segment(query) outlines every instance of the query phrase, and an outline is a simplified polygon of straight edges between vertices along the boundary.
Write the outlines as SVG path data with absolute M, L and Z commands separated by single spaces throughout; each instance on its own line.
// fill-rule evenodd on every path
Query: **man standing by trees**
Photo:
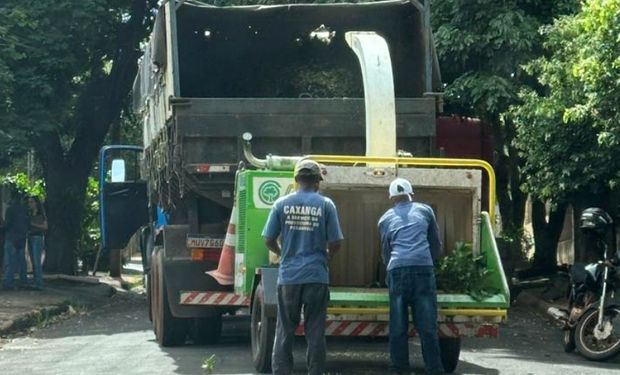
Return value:
M 390 340 L 390 371 L 396 374 L 408 373 L 409 365 L 408 337 L 409 317 L 409 306 L 413 311 L 414 323 L 421 340 L 423 357 L 427 374 L 443 374 L 437 331 L 437 305 L 436 284 L 433 263 L 440 255 L 441 247 L 438 228 L 432 208 L 424 204 L 411 202 L 413 192 L 411 184 L 405 179 L 397 178 L 389 186 L 389 197 L 394 206 L 383 215 L 378 223 L 384 261 L 386 265 L 390 302 L 389 336 Z
M 329 289 L 328 260 L 340 247 L 343 237 L 340 227 L 335 205 L 330 199 L 322 196 L 318 192 L 321 175 L 320 167 L 315 161 L 305 160 L 296 165 L 295 178 L 299 189 L 294 193 L 278 199 L 273 206 L 263 232 L 267 248 L 281 256 L 278 279 L 278 304 L 276 334 L 273 351 L 272 369 L 274 374 L 291 374 L 293 369 L 293 345 L 296 329 L 300 322 L 300 314 L 303 306 L 305 331 L 308 347 L 307 354 L 308 374 L 320 375 L 324 373 L 326 356 L 325 327 L 327 307 L 329 300 Z M 280 235 L 282 244 L 281 250 L 277 240 Z
M 2 285 L 3 289 L 14 289 L 14 276 L 16 271 L 19 271 L 19 278 L 20 282 L 19 286 L 24 287 L 27 285 L 27 273 L 25 255 L 25 245 L 30 223 L 28 211 L 20 194 L 15 189 L 12 193 L 10 205 L 6 211 L 4 227 L 5 231 L 4 257 L 3 272 L 3 280 Z

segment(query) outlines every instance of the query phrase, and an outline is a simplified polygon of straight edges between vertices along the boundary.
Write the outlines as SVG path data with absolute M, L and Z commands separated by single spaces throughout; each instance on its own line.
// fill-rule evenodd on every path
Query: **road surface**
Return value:
M 223 341 L 218 346 L 200 346 L 188 345 L 176 348 L 160 348 L 155 341 L 146 313 L 144 297 L 126 293 L 114 295 L 110 304 L 97 310 L 75 315 L 49 327 L 0 344 L 0 371 L 3 375 L 50 374 L 66 375 L 83 374 L 192 374 L 203 375 L 207 373 L 200 367 L 205 358 L 215 355 L 214 374 L 253 374 L 250 354 L 249 321 L 244 316 L 226 320 Z M 533 374 L 548 375 L 589 374 L 603 375 L 620 374 L 620 357 L 608 363 L 589 362 L 575 354 L 564 354 L 561 345 L 561 331 L 527 309 L 517 307 L 510 310 L 508 323 L 501 329 L 501 338 L 494 340 L 469 339 L 465 341 L 456 374 Z M 328 369 L 330 374 L 385 374 L 388 357 L 387 341 L 383 339 L 345 339 L 328 339 Z M 297 373 L 304 374 L 303 339 L 299 339 L 295 353 Z M 414 373 L 422 373 L 419 346 L 415 340 L 412 346 Z

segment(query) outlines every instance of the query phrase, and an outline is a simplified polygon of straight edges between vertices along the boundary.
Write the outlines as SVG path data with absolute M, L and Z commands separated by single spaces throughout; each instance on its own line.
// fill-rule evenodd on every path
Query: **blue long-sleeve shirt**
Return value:
M 382 249 L 382 255 L 388 271 L 399 267 L 416 266 L 432 266 L 441 254 L 441 244 L 438 227 L 434 213 L 431 207 L 422 203 L 410 202 L 402 202 L 387 211 L 380 219 L 378 225 Z

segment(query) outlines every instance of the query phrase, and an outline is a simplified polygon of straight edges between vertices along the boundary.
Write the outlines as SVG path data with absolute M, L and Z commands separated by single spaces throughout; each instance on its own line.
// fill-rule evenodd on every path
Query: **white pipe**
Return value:
M 351 48 L 356 54 L 360 63 L 363 80 L 365 96 L 366 130 L 366 156 L 396 156 L 396 133 L 395 100 L 392 66 L 388 45 L 385 39 L 374 32 L 351 31 L 345 33 L 345 39 Z

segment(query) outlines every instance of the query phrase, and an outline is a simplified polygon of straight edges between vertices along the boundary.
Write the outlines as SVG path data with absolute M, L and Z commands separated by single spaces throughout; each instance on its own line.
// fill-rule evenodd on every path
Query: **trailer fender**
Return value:
M 264 294 L 264 311 L 267 317 L 277 317 L 277 286 L 278 268 L 273 268 L 261 268 L 257 269 L 257 274 L 255 280 L 255 285 L 252 292 L 251 301 L 253 301 L 255 292 L 258 285 L 262 283 Z M 253 306 L 250 307 L 252 310 Z

